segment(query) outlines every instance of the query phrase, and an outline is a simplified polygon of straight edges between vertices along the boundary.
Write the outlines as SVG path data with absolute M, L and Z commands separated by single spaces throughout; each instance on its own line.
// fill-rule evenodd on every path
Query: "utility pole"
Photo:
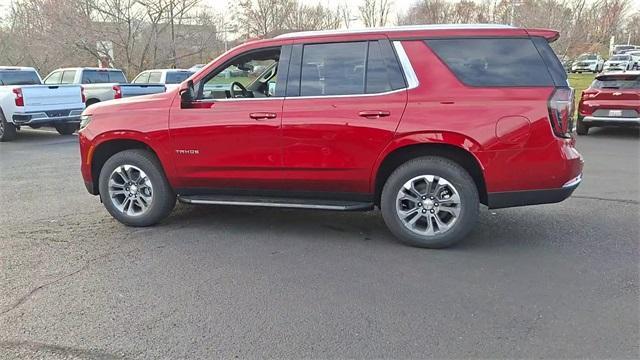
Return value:
M 171 39 L 171 47 L 173 62 L 173 68 L 177 68 L 177 56 L 175 38 L 174 14 L 174 1 L 176 0 L 169 0 L 170 14 Z

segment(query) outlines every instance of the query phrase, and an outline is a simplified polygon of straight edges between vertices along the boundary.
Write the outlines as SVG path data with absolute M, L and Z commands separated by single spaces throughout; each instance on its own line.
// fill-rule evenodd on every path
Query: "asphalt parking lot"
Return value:
M 640 135 L 637 130 L 593 129 L 588 137 L 579 137 L 577 146 L 586 158 L 585 180 L 572 198 L 560 204 L 482 212 L 479 226 L 463 244 L 448 250 L 420 250 L 399 244 L 390 236 L 379 213 L 343 213 L 255 208 L 177 206 L 172 216 L 158 227 L 140 229 L 128 228 L 111 219 L 98 200 L 86 193 L 80 177 L 77 138 L 44 131 L 24 130 L 16 141 L 0 145 L 0 358 L 297 358 L 638 358 L 639 354 Z

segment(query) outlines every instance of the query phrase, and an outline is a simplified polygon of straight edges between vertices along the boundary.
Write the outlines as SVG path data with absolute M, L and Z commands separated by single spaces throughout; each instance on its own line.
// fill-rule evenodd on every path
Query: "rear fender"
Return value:
M 369 186 L 372 193 L 376 191 L 376 178 L 380 167 L 386 158 L 395 151 L 409 146 L 431 144 L 453 146 L 462 149 L 469 153 L 475 158 L 484 173 L 484 167 L 483 163 L 478 157 L 478 153 L 483 149 L 478 142 L 468 137 L 458 133 L 445 131 L 431 131 L 429 132 L 423 132 L 406 134 L 396 138 L 391 141 L 377 159 L 370 175 L 370 181 Z

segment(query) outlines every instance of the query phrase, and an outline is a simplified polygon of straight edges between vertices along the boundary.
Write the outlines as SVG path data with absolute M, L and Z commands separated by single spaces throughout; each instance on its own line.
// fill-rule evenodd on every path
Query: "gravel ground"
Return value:
M 421 250 L 398 244 L 387 231 L 379 213 L 342 213 L 255 208 L 177 206 L 171 217 L 159 226 L 141 229 L 126 228 L 111 218 L 97 199 L 86 193 L 80 176 L 77 137 L 62 137 L 52 132 L 26 130 L 13 142 L 0 145 L 0 358 L 79 359 L 116 358 L 486 358 L 639 358 L 639 350 L 640 135 L 637 130 L 593 129 L 588 137 L 579 137 L 578 147 L 586 159 L 585 180 L 572 198 L 560 204 L 482 212 L 478 228 L 460 246 L 445 250 Z

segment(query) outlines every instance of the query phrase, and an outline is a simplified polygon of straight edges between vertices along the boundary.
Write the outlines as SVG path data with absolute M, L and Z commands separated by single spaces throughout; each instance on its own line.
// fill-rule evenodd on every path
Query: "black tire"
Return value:
M 99 100 L 95 99 L 90 99 L 88 100 L 87 100 L 85 104 L 85 108 L 87 108 L 95 104 L 100 102 Z
M 584 136 L 588 135 L 589 129 L 590 127 L 582 122 L 581 119 L 578 119 L 576 123 L 576 133 L 579 135 Z
M 434 156 L 427 156 L 411 160 L 398 167 L 388 178 L 383 189 L 381 199 L 381 209 L 384 220 L 391 232 L 401 241 L 412 246 L 435 249 L 448 247 L 462 240 L 475 227 L 479 214 L 479 194 L 475 182 L 467 171 L 457 163 L 445 158 Z M 455 223 L 445 233 L 430 235 L 421 235 L 408 229 L 403 223 L 396 209 L 396 197 L 405 183 L 420 175 L 433 175 L 449 181 L 457 190 L 460 198 L 461 205 L 459 215 Z
M 68 123 L 64 124 L 59 124 L 55 125 L 55 128 L 60 135 L 71 135 L 78 129 L 78 125 L 76 124 L 71 123 Z
M 2 111 L 0 109 L 0 142 L 5 142 L 13 140 L 17 137 L 17 130 L 14 124 L 7 122 L 5 117 Z
M 116 219 L 122 223 L 129 226 L 141 227 L 153 225 L 159 222 L 168 216 L 174 208 L 176 201 L 176 195 L 167 180 L 161 165 L 155 155 L 147 150 L 137 149 L 130 149 L 115 154 L 108 159 L 103 166 L 99 176 L 99 184 L 100 196 L 103 203 L 108 212 Z M 153 189 L 152 200 L 147 211 L 145 213 L 135 216 L 131 216 L 118 209 L 109 196 L 109 180 L 112 173 L 115 169 L 124 165 L 132 165 L 144 171 L 151 182 Z

